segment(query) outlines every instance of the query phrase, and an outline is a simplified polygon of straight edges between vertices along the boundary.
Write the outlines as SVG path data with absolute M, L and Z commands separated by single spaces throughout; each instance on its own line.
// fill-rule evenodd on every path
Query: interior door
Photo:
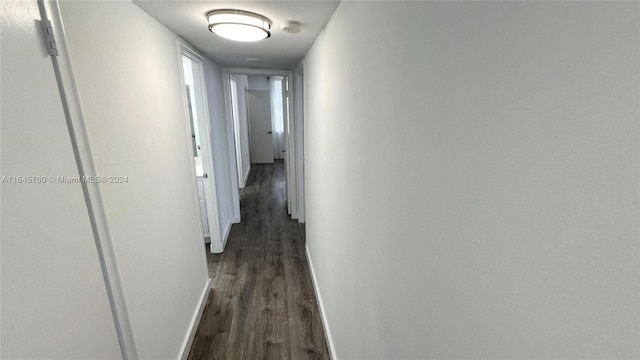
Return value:
M 211 244 L 211 253 L 219 253 L 223 251 L 224 246 L 221 234 L 218 213 L 218 207 L 213 160 L 213 155 L 210 135 L 209 118 L 207 109 L 206 86 L 204 81 L 203 62 L 202 57 L 184 44 L 181 47 L 183 67 L 183 79 L 186 89 L 185 94 L 189 123 L 196 177 L 195 181 L 196 185 L 201 187 L 202 191 L 198 190 L 198 206 L 200 211 L 204 237 L 209 237 Z
M 86 203 L 52 60 L 47 53 L 40 21 L 41 15 L 36 0 L 28 1 L 0 1 L 0 50 L 3 59 L 0 66 L 2 94 L 0 101 L 0 135 L 2 164 L 0 174 L 3 179 L 0 189 L 2 220 L 0 232 L 1 242 L 2 320 L 0 324 L 0 359 L 122 358 L 113 316 Z M 65 63 L 68 59 L 58 26 L 54 29 L 60 52 L 59 63 Z M 66 88 L 69 98 L 74 96 L 71 88 Z M 67 184 L 62 177 L 75 179 Z M 42 3 L 45 7 L 58 4 Z
M 251 163 L 274 163 L 274 158 L 273 136 L 272 129 L 270 91 L 266 90 L 249 90 L 247 99 L 249 110 L 250 133 Z

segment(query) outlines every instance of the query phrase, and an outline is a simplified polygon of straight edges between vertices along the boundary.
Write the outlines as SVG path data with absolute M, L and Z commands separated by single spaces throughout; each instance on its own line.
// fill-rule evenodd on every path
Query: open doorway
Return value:
M 303 161 L 298 145 L 302 145 L 302 132 L 298 133 L 296 121 L 302 119 L 294 116 L 294 101 L 297 93 L 293 91 L 294 72 L 289 71 L 230 68 L 223 68 L 223 80 L 226 102 L 228 106 L 227 116 L 233 129 L 234 155 L 230 160 L 238 172 L 240 189 L 245 185 L 252 164 L 271 163 L 279 159 L 283 160 L 286 171 L 286 190 L 287 210 L 293 219 L 299 219 L 301 188 L 298 187 L 299 180 L 297 163 Z
M 218 203 L 215 182 L 208 110 L 204 76 L 203 57 L 184 43 L 180 43 L 180 51 L 182 70 L 181 74 L 184 86 L 184 100 L 188 123 L 188 133 L 190 148 L 193 158 L 193 174 L 195 186 L 195 197 L 196 205 L 200 212 L 200 218 L 202 225 L 203 241 L 209 243 L 211 251 L 217 253 L 222 252 L 223 248 L 222 239 L 220 239 L 220 226 L 218 214 Z
M 287 115 L 286 102 L 287 95 L 283 84 L 286 80 L 281 76 L 271 76 L 249 75 L 248 79 L 247 94 L 246 92 L 250 134 L 251 164 L 272 163 L 276 160 L 285 160 L 285 146 L 284 119 Z
M 288 117 L 288 106 L 289 96 L 287 96 L 287 85 L 288 79 L 281 76 L 268 77 L 271 93 L 271 120 L 273 131 L 273 145 L 274 159 L 279 160 L 284 160 L 286 151 L 285 144 L 285 139 L 284 128 L 285 118 Z
M 247 94 L 248 113 L 250 134 L 251 163 L 272 163 L 276 160 L 285 160 L 286 148 L 286 139 L 284 129 L 285 120 L 288 116 L 288 97 L 286 84 L 289 80 L 282 76 L 272 76 L 250 75 L 248 79 Z

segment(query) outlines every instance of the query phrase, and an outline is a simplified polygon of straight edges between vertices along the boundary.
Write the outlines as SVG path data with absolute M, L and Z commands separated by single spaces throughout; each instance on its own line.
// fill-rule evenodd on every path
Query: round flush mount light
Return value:
M 223 10 L 215 10 L 208 13 L 207 17 L 209 25 L 208 27 L 211 32 L 217 35 L 234 41 L 249 42 L 262 40 L 270 37 L 271 21 L 265 17 L 258 14 L 240 10 L 235 10 L 225 9 Z
M 296 21 L 294 21 L 288 20 L 290 21 L 285 21 L 281 23 L 280 28 L 283 32 L 289 33 L 293 34 L 301 32 L 301 23 Z
M 247 57 L 249 58 L 244 58 L 244 61 L 249 62 L 262 62 L 262 60 L 258 58 L 252 57 Z

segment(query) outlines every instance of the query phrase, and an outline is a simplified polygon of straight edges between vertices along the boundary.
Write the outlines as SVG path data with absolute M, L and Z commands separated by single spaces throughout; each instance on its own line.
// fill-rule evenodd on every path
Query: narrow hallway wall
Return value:
M 345 2 L 341 4 L 304 60 L 305 90 L 305 165 L 307 241 L 338 359 L 475 359 L 640 358 L 640 332 L 639 133 L 639 4 L 594 2 Z M 381 31 L 372 31 L 372 25 L 382 25 Z

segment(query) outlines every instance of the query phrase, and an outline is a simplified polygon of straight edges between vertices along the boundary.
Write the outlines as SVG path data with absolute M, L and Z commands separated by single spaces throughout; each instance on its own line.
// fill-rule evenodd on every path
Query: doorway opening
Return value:
M 220 227 L 218 213 L 218 199 L 216 191 L 211 141 L 211 135 L 204 75 L 203 57 L 184 43 L 179 44 L 182 69 L 181 73 L 184 86 L 183 94 L 188 124 L 189 149 L 193 159 L 192 169 L 195 187 L 195 204 L 199 211 L 202 227 L 203 241 L 210 244 L 211 252 L 218 253 L 223 251 L 222 239 L 220 239 Z
M 238 183 L 240 190 L 245 186 L 251 169 L 251 164 L 269 164 L 279 160 L 283 161 L 286 172 L 286 190 L 287 212 L 292 218 L 304 222 L 300 216 L 302 189 L 299 185 L 302 180 L 298 173 L 302 164 L 301 146 L 303 141 L 302 130 L 302 115 L 295 116 L 296 96 L 302 96 L 302 90 L 293 91 L 297 79 L 291 71 L 235 68 L 223 68 L 223 82 L 227 107 L 227 117 L 233 132 L 232 136 L 234 145 L 233 156 L 230 161 L 238 173 Z M 239 206 L 239 194 L 235 193 L 234 199 Z M 240 216 L 238 206 L 236 216 Z
M 276 160 L 285 160 L 285 148 L 284 119 L 288 114 L 286 103 L 287 94 L 283 84 L 288 81 L 282 76 L 271 76 L 249 75 L 247 79 L 247 88 L 246 95 L 247 101 L 250 136 L 251 164 L 272 163 Z

